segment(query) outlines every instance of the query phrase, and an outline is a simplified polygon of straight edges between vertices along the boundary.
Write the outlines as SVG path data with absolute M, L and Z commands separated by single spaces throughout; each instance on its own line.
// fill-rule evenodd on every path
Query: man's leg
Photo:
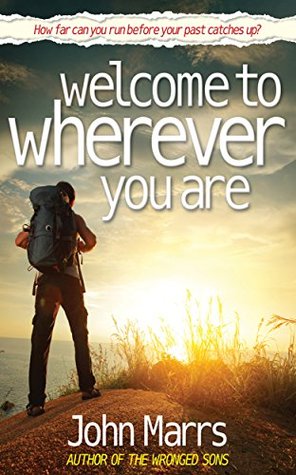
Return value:
M 88 343 L 87 317 L 88 313 L 84 305 L 83 293 L 78 279 L 70 276 L 65 275 L 63 280 L 64 284 L 62 288 L 62 304 L 69 322 L 75 349 L 75 357 L 78 376 L 80 391 L 89 391 L 95 386 L 95 379 L 92 370 L 91 361 Z
M 29 404 L 32 406 L 43 406 L 46 396 L 45 391 L 48 356 L 55 320 L 59 307 L 59 303 L 61 298 L 61 294 L 59 289 L 48 276 L 42 276 L 38 284 L 35 305 L 35 315 L 33 319 L 33 328 L 31 342 L 31 352 L 29 374 L 29 386 L 30 390 L 29 397 Z

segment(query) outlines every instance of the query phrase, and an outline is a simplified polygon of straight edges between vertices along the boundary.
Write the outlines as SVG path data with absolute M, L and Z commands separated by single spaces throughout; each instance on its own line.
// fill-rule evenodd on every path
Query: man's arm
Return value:
M 76 219 L 77 229 L 79 234 L 83 241 L 79 241 L 78 244 L 78 251 L 83 252 L 87 252 L 91 250 L 96 246 L 97 240 L 95 235 L 87 226 L 83 218 L 79 215 L 75 215 Z
M 25 231 L 21 231 L 17 236 L 15 239 L 15 242 L 16 246 L 25 249 L 27 249 L 29 241 L 29 232 Z

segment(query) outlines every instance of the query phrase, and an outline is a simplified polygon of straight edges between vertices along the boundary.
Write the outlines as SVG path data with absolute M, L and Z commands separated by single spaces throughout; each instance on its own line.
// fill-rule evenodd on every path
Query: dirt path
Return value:
M 143 473 L 147 475 L 160 474 L 189 475 L 193 474 L 256 475 L 295 475 L 296 445 L 295 420 L 275 420 L 272 416 L 244 409 L 240 410 L 238 414 L 222 415 L 213 410 L 186 410 L 163 394 L 159 393 L 129 389 L 123 390 L 106 391 L 101 398 L 82 402 L 78 393 L 47 403 L 45 415 L 35 418 L 28 418 L 24 412 L 0 422 L 0 473 L 4 475 L 31 475 L 80 473 L 137 475 Z M 195 432 L 189 431 L 186 447 L 174 448 L 159 445 L 157 437 L 150 437 L 149 447 L 143 447 L 143 418 L 146 413 L 154 420 L 157 415 L 161 414 L 166 422 L 173 421 L 177 423 L 184 421 L 226 421 L 228 444 L 220 450 L 212 446 L 213 437 L 206 433 L 201 448 L 197 447 Z M 83 444 L 76 448 L 68 446 L 68 440 L 77 441 L 77 422 L 72 419 L 74 414 L 83 416 L 85 424 L 92 421 L 101 424 L 101 415 L 106 413 L 108 421 L 119 422 L 131 422 L 135 429 L 135 446 L 130 446 L 130 434 L 128 430 L 124 431 L 123 447 L 114 447 L 112 433 L 108 431 L 107 446 L 98 445 L 93 447 Z M 193 462 L 192 455 L 187 465 L 156 466 L 151 463 L 152 454 L 177 454 L 175 453 L 198 454 L 200 459 L 197 465 L 189 464 Z M 213 454 L 229 454 L 229 463 L 225 466 L 215 465 L 211 467 L 202 463 L 206 453 Z M 129 463 L 131 453 L 147 455 L 147 464 L 142 466 Z M 96 462 L 103 453 L 108 465 L 87 465 L 90 456 L 98 453 Z M 123 453 L 124 460 L 118 465 L 111 465 L 112 454 L 116 457 Z M 67 460 L 77 461 L 80 453 L 79 466 L 72 466 Z M 95 433 L 90 430 L 90 439 L 94 440 Z M 75 455 L 76 459 L 70 457 L 71 453 Z M 212 459 L 219 457 L 212 455 Z

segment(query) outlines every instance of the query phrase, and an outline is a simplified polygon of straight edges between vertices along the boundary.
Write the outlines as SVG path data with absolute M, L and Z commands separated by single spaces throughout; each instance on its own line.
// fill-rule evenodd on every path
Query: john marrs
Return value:
M 196 437 L 196 444 L 199 448 L 202 444 L 203 432 L 211 433 L 213 437 L 212 444 L 215 447 L 223 447 L 227 442 L 227 437 L 224 431 L 227 423 L 219 421 L 213 423 L 208 421 L 202 422 L 195 421 L 181 422 L 170 421 L 165 423 L 162 415 L 158 415 L 152 419 L 150 415 L 143 415 L 143 430 L 139 431 L 142 438 L 141 443 L 147 447 L 152 439 L 157 441 L 159 446 L 177 447 L 175 446 L 185 447 L 187 443 L 188 430 L 191 429 Z M 115 422 L 108 419 L 107 414 L 102 414 L 100 423 L 92 421 L 85 423 L 82 415 L 73 415 L 72 419 L 77 421 L 77 437 L 73 440 L 68 440 L 68 445 L 72 447 L 77 447 L 84 443 L 89 447 L 104 446 L 111 445 L 115 447 L 120 447 L 127 443 L 131 446 L 135 446 L 135 439 L 136 431 L 133 423 L 129 421 L 123 422 Z

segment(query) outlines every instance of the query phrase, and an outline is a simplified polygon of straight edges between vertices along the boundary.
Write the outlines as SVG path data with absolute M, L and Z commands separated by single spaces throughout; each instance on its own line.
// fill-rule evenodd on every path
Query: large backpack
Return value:
M 57 186 L 41 186 L 32 190 L 30 194 L 30 199 L 33 206 L 34 212 L 30 222 L 29 241 L 27 252 L 29 261 L 32 266 L 43 273 L 50 273 L 54 271 L 62 271 L 73 262 L 74 255 L 76 251 L 77 227 L 74 213 L 68 203 L 66 203 L 61 192 Z

